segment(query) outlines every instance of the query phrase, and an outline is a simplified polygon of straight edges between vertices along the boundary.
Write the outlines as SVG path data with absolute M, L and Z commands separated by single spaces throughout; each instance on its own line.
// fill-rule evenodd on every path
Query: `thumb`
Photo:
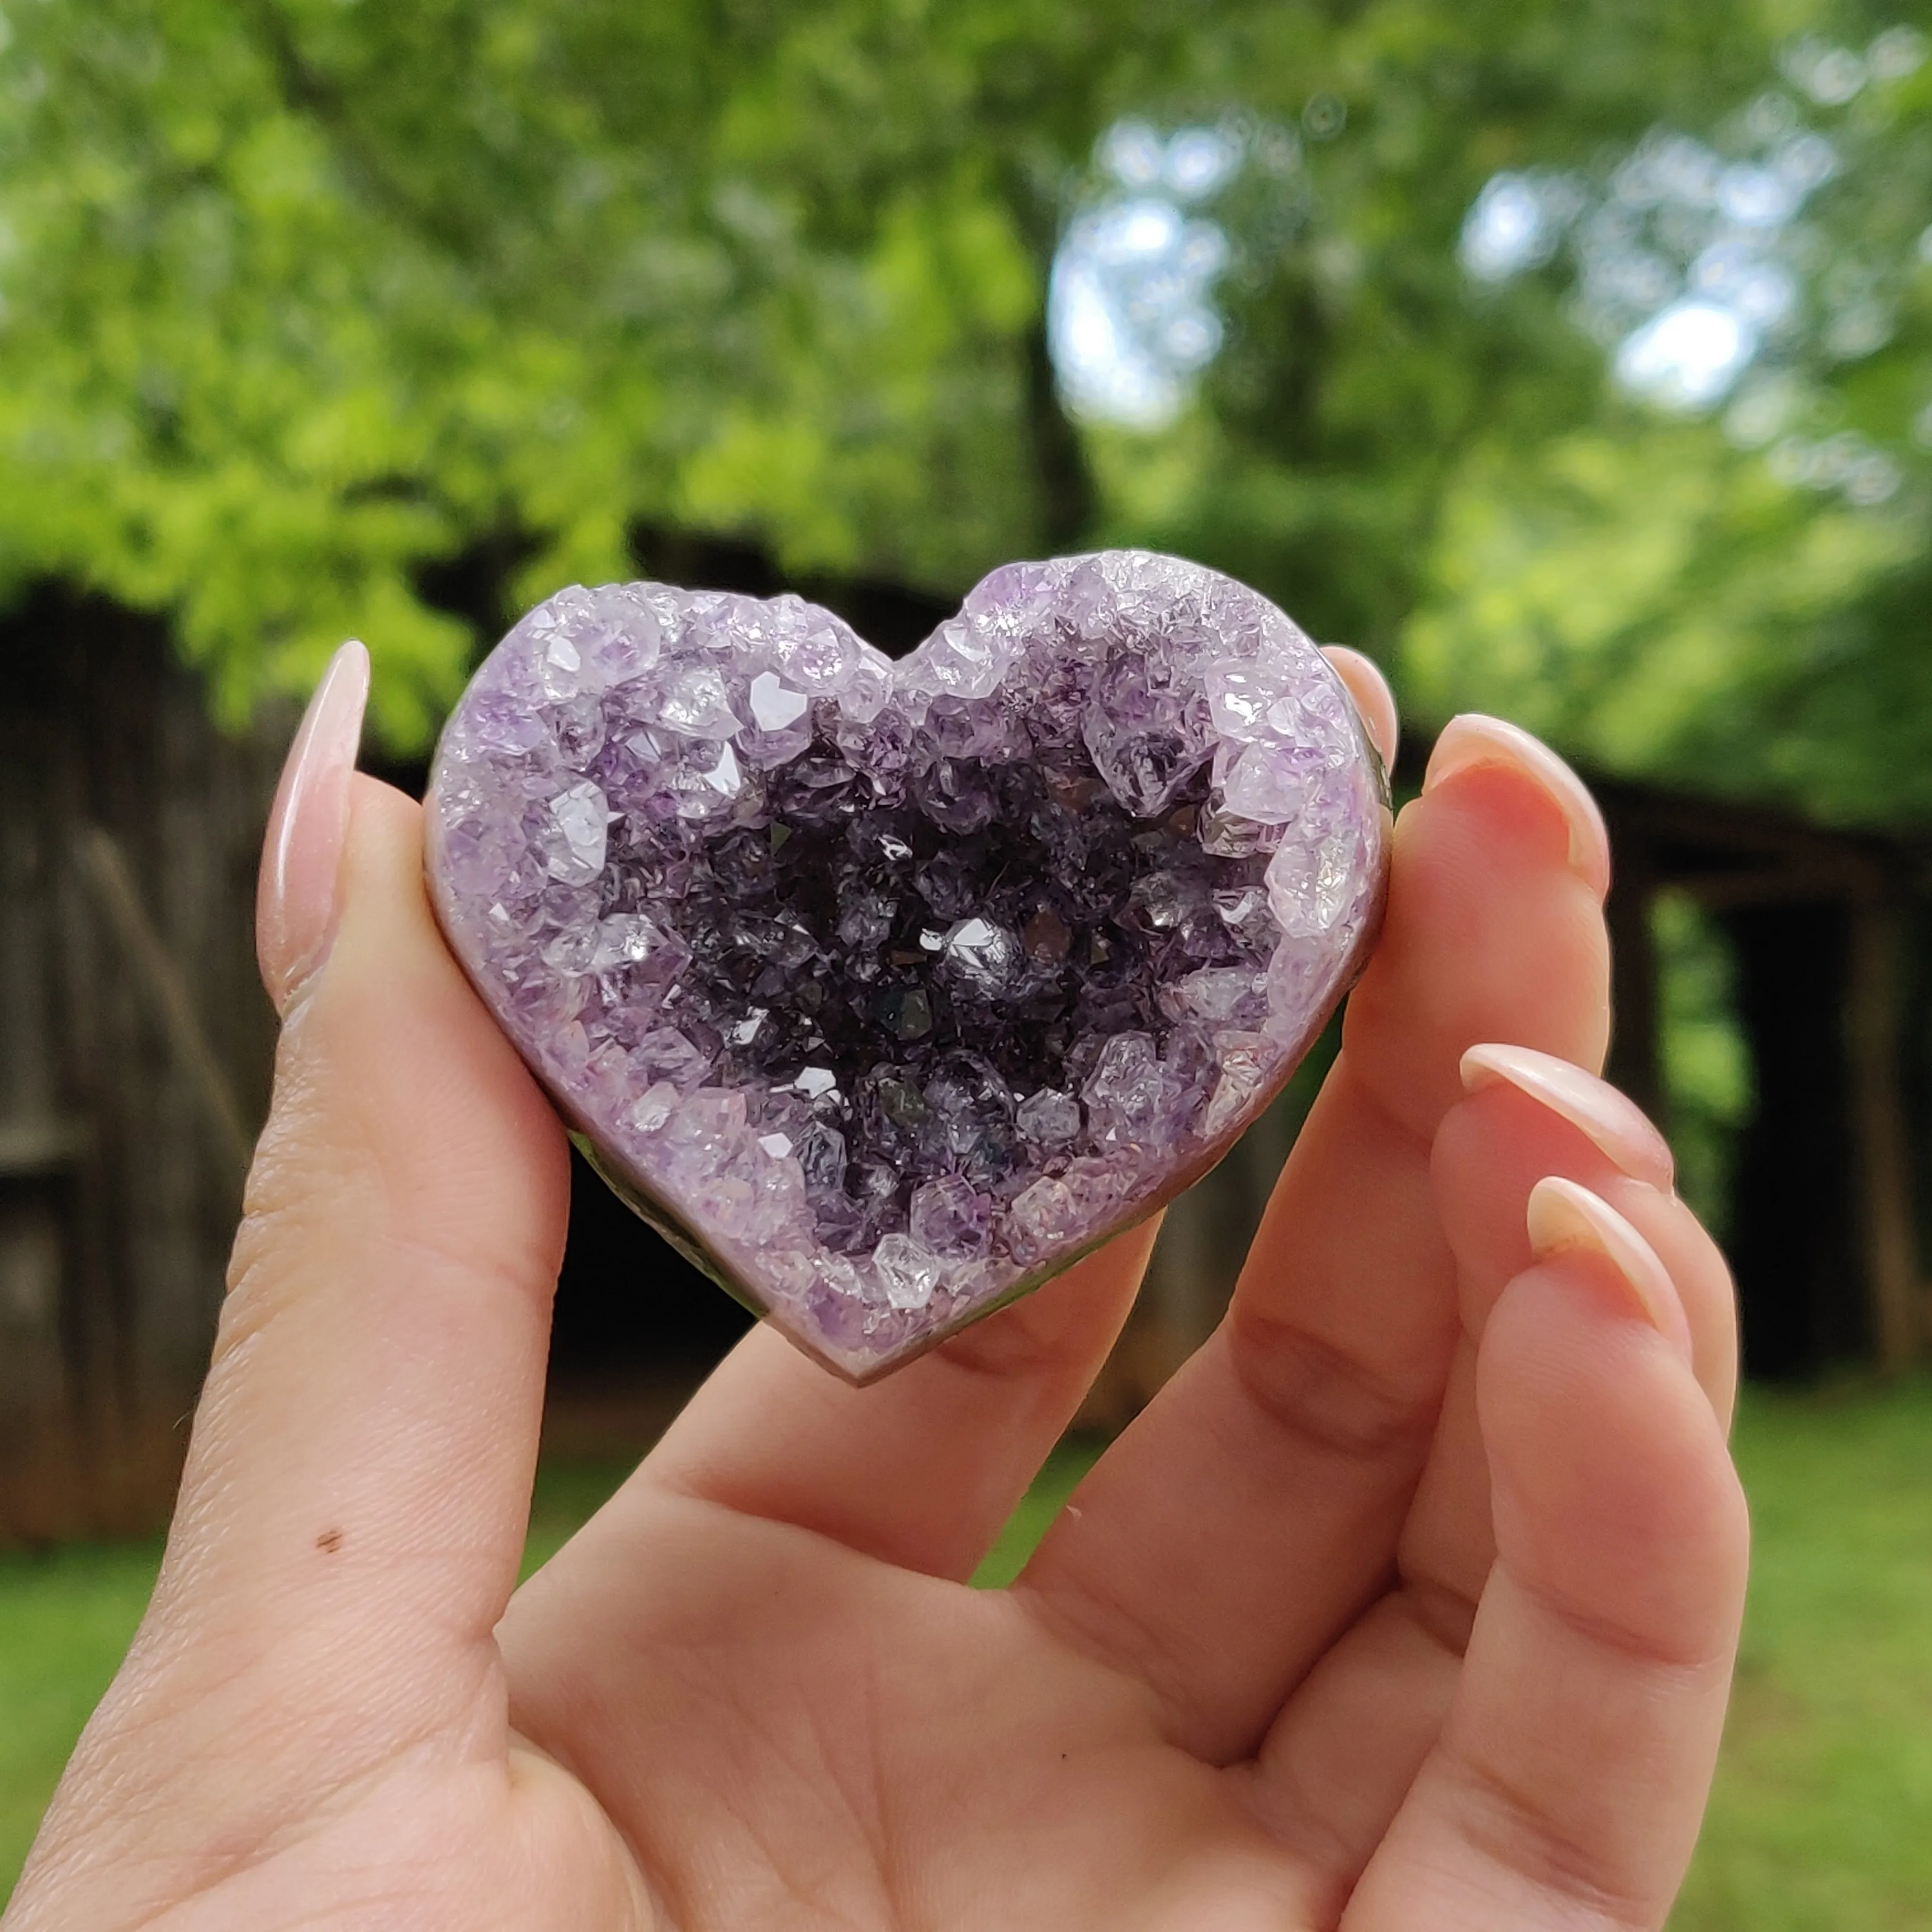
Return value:
M 269 835 L 261 928 L 266 976 L 285 1011 L 273 1107 L 253 1165 L 223 1313 L 158 1591 L 127 1664 L 88 1732 L 62 1791 L 67 1809 L 90 1809 L 75 1792 L 106 1778 L 149 1867 L 166 1863 L 157 1816 L 226 1816 L 232 1840 L 428 1738 L 460 1737 L 465 1750 L 502 1734 L 501 1675 L 492 1634 L 516 1580 L 538 1432 L 551 1295 L 562 1248 L 568 1189 L 563 1136 L 547 1104 L 454 964 L 434 923 L 422 884 L 420 809 L 395 790 L 351 772 L 362 703 L 358 662 L 339 656 L 296 744 Z M 128 1759 L 155 1766 L 151 1805 L 128 1789 Z M 145 1750 L 119 1751 L 130 1731 L 145 1732 Z
M 164 1595 L 195 1594 L 197 1621 L 218 1601 L 228 1614 L 270 1623 L 298 1614 L 357 1625 L 367 1646 L 418 1659 L 428 1630 L 463 1641 L 487 1639 L 514 1586 L 540 1420 L 550 1304 L 562 1252 L 568 1189 L 563 1136 L 554 1115 L 449 957 L 430 914 L 422 880 L 420 808 L 387 786 L 356 780 L 341 861 L 340 926 L 326 958 L 295 996 L 278 1053 L 275 1101 L 254 1163 L 212 1365 L 197 1415 Z

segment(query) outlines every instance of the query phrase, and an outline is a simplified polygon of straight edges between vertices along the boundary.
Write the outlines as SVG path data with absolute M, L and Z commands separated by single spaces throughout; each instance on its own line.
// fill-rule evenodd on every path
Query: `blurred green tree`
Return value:
M 1709 421 L 1656 422 L 1609 386 L 1600 347 L 1574 325 L 1567 257 L 1496 286 L 1473 280 L 1457 246 L 1484 184 L 1514 170 L 1599 176 L 1654 125 L 1712 131 L 1763 92 L 1778 50 L 1814 21 L 1797 0 L 96 0 L 86 8 L 22 0 L 0 64 L 0 587 L 52 575 L 168 613 L 230 712 L 309 678 L 340 635 L 367 634 L 378 661 L 377 722 L 394 746 L 420 744 L 460 680 L 478 638 L 437 584 L 458 560 L 484 558 L 514 600 L 631 570 L 638 532 L 666 526 L 749 535 L 794 571 L 871 574 L 951 592 L 1002 557 L 1098 540 L 1159 542 L 1246 575 L 1317 629 L 1400 661 L 1424 709 L 1482 697 L 1623 764 L 1724 754 L 1740 782 L 1822 783 L 1796 767 L 1741 758 L 1712 718 L 1808 706 L 1839 762 L 1900 730 L 1896 707 L 1810 688 L 1820 637 L 1880 638 L 1881 589 L 1926 550 L 1898 497 L 1863 507 L 1774 476 Z M 1100 194 L 1094 142 L 1130 116 L 1160 130 L 1238 125 L 1250 161 L 1212 205 L 1231 251 L 1214 292 L 1226 339 L 1174 421 L 1152 430 L 1068 422 L 1047 350 L 1048 274 L 1064 222 Z M 1825 364 L 1806 380 L 1852 412 L 1896 412 L 1923 342 L 1905 328 L 1880 352 Z M 1861 139 L 1893 160 L 1884 215 L 1843 198 L 1847 232 L 1911 220 L 1913 84 Z M 1896 654 L 1887 674 L 1904 688 L 1926 674 Z
M 1591 420 L 1528 441 L 1508 430 L 1480 438 L 1443 494 L 1435 542 L 1400 652 L 1407 696 L 1426 713 L 1476 704 L 1521 718 L 1601 766 L 1789 800 L 1828 818 L 1893 820 L 1932 813 L 1932 42 L 1915 28 L 1844 8 L 1820 10 L 1829 32 L 1787 31 L 1746 99 L 1607 151 L 1578 172 L 1518 177 L 1514 187 L 1561 203 L 1535 269 L 1492 291 L 1498 303 L 1563 309 L 1606 330 L 1627 397 L 1606 392 Z M 1654 272 L 1647 327 L 1616 314 L 1611 271 Z M 1672 327 L 1679 353 L 1647 370 L 1643 356 Z

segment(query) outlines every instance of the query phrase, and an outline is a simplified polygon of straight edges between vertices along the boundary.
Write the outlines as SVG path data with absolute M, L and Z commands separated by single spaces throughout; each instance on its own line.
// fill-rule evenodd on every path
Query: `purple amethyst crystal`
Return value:
M 435 905 L 456 956 L 610 1184 L 687 1254 L 824 1364 L 868 1381 L 1055 1273 L 1210 1167 L 1278 1090 L 1358 970 L 1380 913 L 1388 822 L 1384 778 L 1340 680 L 1297 626 L 1253 591 L 1187 562 L 1129 551 L 1004 567 L 926 644 L 896 667 L 829 614 L 790 596 L 766 601 L 644 584 L 563 590 L 522 619 L 482 667 L 443 732 L 428 800 L 428 865 Z

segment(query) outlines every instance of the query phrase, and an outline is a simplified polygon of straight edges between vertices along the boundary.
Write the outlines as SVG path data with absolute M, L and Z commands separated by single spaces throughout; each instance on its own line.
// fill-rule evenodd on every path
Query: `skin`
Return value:
M 1282 1180 L 1222 1327 L 1102 1459 L 1012 1589 L 976 1593 L 964 1583 L 1071 1416 L 1126 1315 L 1152 1238 L 1144 1228 L 872 1390 L 842 1387 L 766 1330 L 749 1335 L 613 1502 L 537 1577 L 517 1590 L 566 1203 L 566 1149 L 555 1118 L 448 958 L 424 903 L 417 808 L 367 778 L 349 793 L 333 946 L 289 993 L 277 1083 L 160 1586 L 124 1667 L 83 1738 L 4 1923 L 8 1932 L 758 1929 L 1432 1932 L 1660 1927 L 1690 1856 L 1716 1754 L 1744 1591 L 1746 1516 L 1724 1444 L 1736 1364 L 1727 1274 L 1655 1160 L 1625 1172 L 1570 1120 L 1505 1081 L 1465 1094 L 1458 1061 L 1478 1042 L 1526 1045 L 1594 1070 L 1609 1030 L 1602 836 L 1546 770 L 1502 746 L 1439 775 L 1398 824 L 1387 930 L 1348 1014 L 1343 1050 Z M 1641 1234 L 1668 1273 L 1662 1314 L 1588 1246 L 1532 1252 L 1526 1203 L 1546 1175 L 1580 1182 Z

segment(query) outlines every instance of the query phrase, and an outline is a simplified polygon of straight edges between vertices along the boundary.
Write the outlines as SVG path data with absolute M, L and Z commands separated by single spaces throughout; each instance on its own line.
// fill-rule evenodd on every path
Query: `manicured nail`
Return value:
M 1555 1056 L 1517 1045 L 1485 1043 L 1469 1048 L 1460 1063 L 1463 1089 L 1472 1095 L 1499 1082 L 1513 1086 L 1575 1126 L 1626 1175 L 1666 1190 L 1674 1180 L 1674 1157 L 1664 1136 L 1634 1102 L 1608 1083 Z
M 1399 743 L 1400 722 L 1393 694 L 1378 665 L 1364 653 L 1344 646 L 1324 646 L 1322 652 L 1347 688 L 1365 728 L 1386 767 L 1393 767 Z
M 265 839 L 256 909 L 256 955 L 262 980 L 278 1012 L 286 1014 L 296 994 L 323 962 L 334 936 L 338 915 L 338 876 L 350 809 L 350 786 L 369 687 L 369 656 L 363 644 L 352 640 L 336 651 L 310 700 L 281 774 Z
M 1460 772 L 1483 766 L 1512 767 L 1523 772 L 1541 786 L 1561 808 L 1568 824 L 1568 862 L 1601 898 L 1609 892 L 1611 857 L 1607 832 L 1600 809 L 1582 782 L 1559 757 L 1529 734 L 1502 719 L 1474 713 L 1456 716 L 1442 730 L 1432 754 L 1422 787 L 1425 794 Z
M 1529 1195 L 1526 1219 L 1530 1246 L 1538 1261 L 1569 1252 L 1582 1251 L 1594 1254 L 1609 1263 L 1630 1291 L 1646 1319 L 1676 1345 L 1688 1360 L 1692 1351 L 1688 1324 L 1680 1298 L 1662 1262 L 1634 1226 L 1594 1192 L 1568 1179 L 1552 1176 L 1539 1180 Z

